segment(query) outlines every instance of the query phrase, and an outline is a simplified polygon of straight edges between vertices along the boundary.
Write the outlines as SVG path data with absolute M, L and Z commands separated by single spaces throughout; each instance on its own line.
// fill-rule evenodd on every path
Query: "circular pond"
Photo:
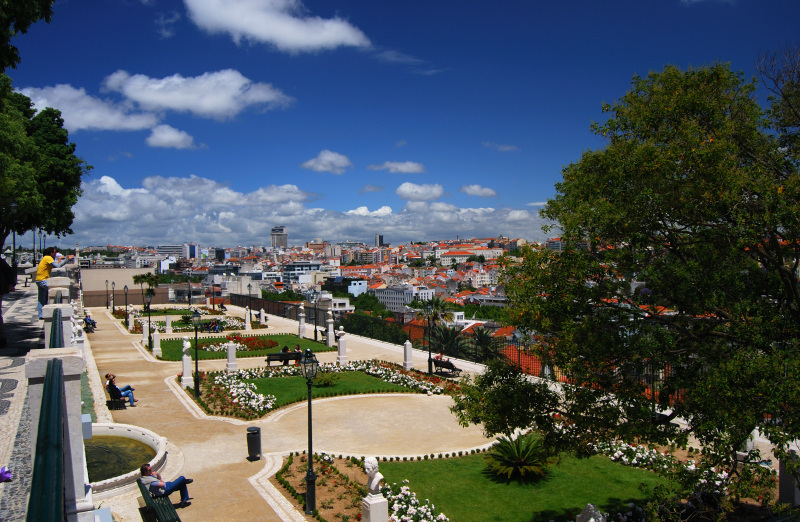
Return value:
M 125 437 L 111 436 L 95 436 L 84 441 L 88 474 L 90 483 L 102 481 L 137 470 L 142 464 L 151 461 L 156 455 L 156 450 L 148 445 L 137 440 Z

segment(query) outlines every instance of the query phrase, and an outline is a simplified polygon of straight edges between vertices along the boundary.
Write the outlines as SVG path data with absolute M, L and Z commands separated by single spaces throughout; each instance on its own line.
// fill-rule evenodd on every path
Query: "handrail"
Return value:
M 61 309 L 55 308 L 53 311 L 48 348 L 60 348 L 65 347 L 62 314 Z
M 63 297 L 62 292 L 61 290 L 57 290 L 54 296 L 53 300 L 53 304 L 62 304 L 63 302 Z
M 26 520 L 30 522 L 39 521 L 61 521 L 65 519 L 64 458 L 63 438 L 64 430 L 63 408 L 64 400 L 64 388 L 63 365 L 61 359 L 50 359 L 47 364 L 44 382 L 32 477 L 31 489 Z

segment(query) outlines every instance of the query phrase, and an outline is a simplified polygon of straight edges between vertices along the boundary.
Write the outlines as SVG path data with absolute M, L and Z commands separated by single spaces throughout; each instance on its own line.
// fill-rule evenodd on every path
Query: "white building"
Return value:
M 431 300 L 434 295 L 434 291 L 425 287 L 404 284 L 404 285 L 391 286 L 384 288 L 373 289 L 369 291 L 383 304 L 392 312 L 398 312 L 414 300 L 425 301 Z

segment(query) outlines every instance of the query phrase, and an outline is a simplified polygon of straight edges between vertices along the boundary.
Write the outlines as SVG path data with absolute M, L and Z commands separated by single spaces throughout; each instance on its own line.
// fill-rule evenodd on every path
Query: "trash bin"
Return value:
M 247 427 L 247 434 L 248 460 L 253 461 L 260 460 L 261 452 L 261 444 L 260 427 Z

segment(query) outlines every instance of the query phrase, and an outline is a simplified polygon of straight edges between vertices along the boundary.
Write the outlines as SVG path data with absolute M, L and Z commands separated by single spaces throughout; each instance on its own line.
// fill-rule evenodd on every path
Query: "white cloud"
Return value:
M 195 77 L 184 77 L 178 74 L 161 79 L 148 77 L 140 74 L 132 75 L 122 69 L 108 76 L 103 83 L 104 88 L 119 92 L 145 109 L 154 111 L 167 110 L 192 113 L 199 116 L 220 119 L 232 118 L 246 108 L 253 105 L 262 105 L 268 108 L 282 107 L 290 104 L 294 100 L 268 84 L 253 82 L 236 70 L 229 69 L 205 74 Z
M 496 191 L 490 188 L 475 184 L 470 185 L 466 185 L 462 186 L 459 190 L 467 194 L 467 195 L 483 197 L 496 197 L 497 195 Z
M 482 144 L 485 148 L 491 148 L 501 152 L 511 152 L 519 150 L 516 145 L 504 144 L 499 144 L 486 141 L 483 141 Z
M 82 130 L 114 130 L 129 131 L 146 129 L 154 127 L 159 120 L 154 114 L 137 112 L 132 111 L 130 107 L 107 100 L 102 100 L 87 94 L 83 88 L 78 89 L 68 85 L 60 84 L 53 87 L 37 88 L 24 88 L 19 91 L 29 97 L 38 111 L 51 106 L 61 111 L 65 127 L 71 132 Z
M 186 132 L 176 129 L 168 125 L 161 124 L 153 128 L 151 134 L 146 138 L 146 142 L 149 146 L 154 147 L 185 149 L 190 149 L 194 148 L 194 138 Z
M 149 176 L 140 186 L 124 188 L 113 177 L 104 176 L 82 183 L 83 194 L 74 208 L 76 216 L 72 228 L 76 233 L 58 241 L 62 244 L 99 245 L 111 244 L 150 245 L 167 243 L 198 242 L 204 247 L 267 244 L 270 227 L 279 224 L 288 226 L 290 244 L 301 244 L 319 236 L 333 242 L 344 239 L 372 240 L 377 230 L 393 243 L 464 237 L 489 237 L 501 234 L 533 240 L 547 239 L 540 227 L 546 222 L 536 213 L 506 208 L 461 208 L 445 202 L 409 200 L 402 211 L 394 212 L 388 205 L 372 210 L 364 206 L 342 211 L 308 206 L 319 197 L 290 184 L 264 186 L 245 194 L 223 183 L 196 176 L 181 177 Z
M 385 189 L 381 186 L 367 184 L 359 191 L 360 193 L 379 192 L 383 191 Z
M 540 202 L 533 202 L 527 203 L 527 206 L 544 206 L 548 203 L 546 201 L 542 201 Z
M 159 13 L 155 21 L 158 33 L 163 38 L 170 38 L 175 35 L 175 24 L 181 19 L 181 15 L 176 10 L 169 13 Z
M 385 161 L 382 165 L 370 165 L 366 168 L 370 170 L 386 170 L 392 173 L 425 173 L 425 168 L 422 164 L 410 161 L 400 162 Z
M 400 185 L 395 191 L 397 195 L 403 199 L 414 201 L 427 201 L 436 199 L 442 196 L 443 192 L 443 187 L 439 184 L 416 184 L 407 182 Z
M 388 215 L 392 213 L 391 207 L 387 206 L 383 206 L 377 210 L 370 212 L 366 206 L 361 206 L 353 210 L 350 210 L 345 213 L 348 215 L 362 216 L 366 217 L 373 216 L 384 216 Z
M 246 40 L 270 44 L 282 51 L 293 53 L 327 50 L 343 46 L 370 47 L 370 41 L 363 32 L 346 21 L 338 17 L 329 19 L 305 15 L 305 9 L 300 0 L 184 0 L 190 17 L 197 26 L 211 33 L 229 33 L 236 43 Z
M 342 174 L 349 168 L 353 166 L 349 159 L 344 155 L 328 150 L 322 150 L 317 157 L 304 162 L 301 167 L 318 172 L 331 172 L 335 174 Z

